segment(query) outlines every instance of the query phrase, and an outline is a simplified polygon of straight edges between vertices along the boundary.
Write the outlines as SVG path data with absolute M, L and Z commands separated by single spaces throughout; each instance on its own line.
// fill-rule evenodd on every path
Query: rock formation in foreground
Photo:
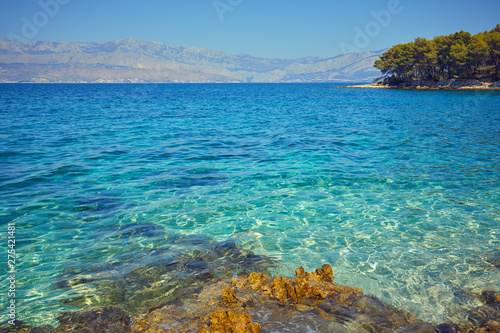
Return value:
M 107 307 L 83 311 L 62 313 L 59 318 L 60 326 L 56 328 L 44 327 L 34 328 L 20 325 L 9 332 L 38 333 L 92 333 L 123 332 L 127 333 L 178 332 L 222 333 L 239 332 L 255 333 L 260 332 L 440 332 L 500 332 L 500 294 L 492 292 L 484 292 L 474 296 L 484 305 L 466 312 L 464 321 L 460 323 L 444 323 L 436 326 L 422 321 L 373 297 L 365 295 L 361 289 L 334 284 L 331 265 L 325 265 L 308 274 L 302 267 L 296 269 L 296 278 L 272 277 L 263 273 L 252 273 L 240 276 L 230 282 L 220 281 L 205 286 L 195 297 L 175 301 L 150 309 L 148 313 L 128 316 L 124 311 L 117 307 Z M 1 332 L 8 332 L 5 327 Z

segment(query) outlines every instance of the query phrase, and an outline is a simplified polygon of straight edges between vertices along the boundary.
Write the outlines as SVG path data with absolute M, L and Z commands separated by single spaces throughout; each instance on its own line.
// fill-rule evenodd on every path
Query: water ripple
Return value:
M 319 84 L 290 85 L 0 85 L 0 118 L 0 223 L 16 222 L 21 319 L 37 324 L 51 323 L 60 310 L 73 309 L 72 303 L 95 299 L 100 277 L 113 286 L 112 274 L 126 275 L 143 266 L 169 262 L 182 271 L 203 271 L 208 267 L 199 259 L 207 255 L 208 242 L 234 239 L 246 249 L 281 260 L 275 269 L 279 275 L 291 275 L 299 264 L 309 270 L 331 262 L 338 282 L 356 286 L 427 321 L 438 323 L 458 315 L 467 304 L 461 295 L 466 291 L 499 290 L 500 274 L 496 260 L 500 243 L 500 116 L 500 96 L 497 92 L 445 91 L 347 90 Z M 189 248 L 190 261 L 179 267 L 176 255 Z

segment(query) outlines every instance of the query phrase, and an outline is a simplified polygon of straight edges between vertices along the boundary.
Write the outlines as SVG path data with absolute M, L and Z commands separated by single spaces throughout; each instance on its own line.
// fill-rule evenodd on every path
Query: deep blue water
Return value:
M 459 317 L 463 307 L 471 306 L 461 296 L 465 291 L 500 290 L 499 252 L 500 244 L 500 91 L 421 91 L 337 89 L 328 84 L 142 85 L 4 85 L 0 86 L 0 205 L 1 241 L 2 305 L 7 303 L 7 224 L 15 221 L 16 231 L 18 319 L 35 324 L 53 323 L 61 310 L 74 309 L 63 300 L 82 294 L 90 308 L 100 282 L 86 283 L 83 277 L 74 289 L 56 287 L 68 274 L 79 275 L 78 267 L 98 267 L 104 263 L 115 265 L 125 261 L 135 268 L 154 260 L 147 253 L 174 248 L 166 235 L 205 236 L 216 241 L 235 240 L 240 247 L 277 260 L 276 273 L 290 276 L 300 264 L 308 271 L 329 262 L 333 267 L 336 282 L 356 286 L 423 319 L 437 323 Z M 3 311 L 0 322 L 8 319 Z

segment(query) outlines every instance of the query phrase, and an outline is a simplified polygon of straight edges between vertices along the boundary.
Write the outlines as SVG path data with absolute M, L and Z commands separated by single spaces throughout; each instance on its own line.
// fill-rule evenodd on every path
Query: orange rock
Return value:
M 222 305 L 229 306 L 231 306 L 238 302 L 238 298 L 235 293 L 233 289 L 229 288 L 224 288 L 221 295 L 222 297 Z
M 324 264 L 321 268 L 317 268 L 316 271 L 311 273 L 311 277 L 315 278 L 321 281 L 332 283 L 333 283 L 333 272 L 331 266 L 328 264 Z
M 298 299 L 296 291 L 294 285 L 293 285 L 291 280 L 287 279 L 285 281 L 285 285 L 287 298 L 291 298 L 296 304 L 298 301 Z
M 262 281 L 267 279 L 268 277 L 267 275 L 263 273 L 258 273 L 254 272 L 249 274 L 248 279 L 250 284 L 253 284 L 262 282 Z
M 333 283 L 333 279 L 334 279 L 333 275 L 333 271 L 331 265 L 327 264 L 324 264 L 322 267 L 323 277 L 323 281 Z
M 330 290 L 327 296 L 328 297 L 332 298 L 335 302 L 348 305 L 352 305 L 354 301 L 363 296 L 363 291 L 360 289 L 346 286 L 338 285 L 334 285 Z
M 272 295 L 282 302 L 284 302 L 288 297 L 288 295 L 286 287 L 286 278 L 280 277 L 279 278 L 275 276 L 271 284 L 271 289 Z
M 296 275 L 296 278 L 300 278 L 307 279 L 309 278 L 309 274 L 306 272 L 302 266 L 301 266 L 295 271 Z
M 297 297 L 300 298 L 307 296 L 311 293 L 311 288 L 309 283 L 306 278 L 300 278 L 298 277 L 294 280 L 296 281 L 295 290 Z
M 317 286 L 313 286 L 311 289 L 311 294 L 314 298 L 315 297 L 322 299 L 326 298 L 327 295 L 326 294 L 321 288 Z
M 266 281 L 269 277 L 263 273 L 260 274 L 255 272 L 248 275 L 248 281 L 251 285 L 252 290 L 257 291 L 262 291 L 270 289 L 266 286 Z
M 252 322 L 251 317 L 248 313 L 244 312 L 240 314 L 236 314 L 230 310 L 219 310 L 207 316 L 210 321 L 210 327 L 200 328 L 199 333 L 261 333 L 261 325 Z

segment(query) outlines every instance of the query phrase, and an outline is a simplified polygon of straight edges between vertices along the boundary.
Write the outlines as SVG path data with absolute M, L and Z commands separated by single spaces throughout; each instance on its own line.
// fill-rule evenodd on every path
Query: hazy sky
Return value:
M 100 42 L 131 37 L 173 45 L 204 47 L 234 53 L 243 53 L 265 57 L 297 58 L 308 56 L 335 56 L 347 51 L 379 50 L 397 44 L 412 41 L 416 36 L 429 38 L 462 30 L 474 33 L 491 29 L 500 22 L 500 0 L 298 0 L 64 0 L 0 0 L 0 39 L 8 39 L 64 41 Z

